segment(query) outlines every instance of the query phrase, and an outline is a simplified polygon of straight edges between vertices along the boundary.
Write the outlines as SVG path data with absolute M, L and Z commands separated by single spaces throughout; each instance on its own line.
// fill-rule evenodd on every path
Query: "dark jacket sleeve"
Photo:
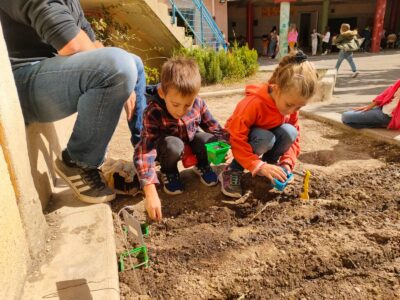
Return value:
M 80 29 L 77 25 L 76 21 L 71 14 L 67 6 L 60 0 L 0 0 L 0 8 L 14 20 L 21 23 L 32 27 L 43 40 L 58 50 L 62 48 L 79 33 Z

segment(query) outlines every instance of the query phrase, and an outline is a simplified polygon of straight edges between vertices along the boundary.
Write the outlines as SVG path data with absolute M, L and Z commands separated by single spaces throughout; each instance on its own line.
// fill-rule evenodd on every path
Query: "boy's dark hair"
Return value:
M 198 66 L 195 60 L 187 58 L 180 57 L 176 57 L 170 59 L 163 65 L 161 73 L 161 87 L 164 93 L 167 94 L 169 89 L 172 88 L 176 89 L 180 94 L 184 96 L 196 94 L 199 92 L 201 85 L 201 78 Z

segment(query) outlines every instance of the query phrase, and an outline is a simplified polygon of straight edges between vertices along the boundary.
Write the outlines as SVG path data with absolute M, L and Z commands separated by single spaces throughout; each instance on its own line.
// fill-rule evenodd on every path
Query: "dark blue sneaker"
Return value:
M 163 188 L 164 192 L 168 194 L 173 195 L 181 194 L 183 191 L 183 185 L 180 179 L 180 177 L 179 173 L 161 173 L 161 178 L 164 186 Z
M 207 186 L 214 186 L 218 184 L 218 178 L 216 174 L 213 170 L 210 165 L 206 165 L 208 166 L 201 167 L 197 166 L 193 167 L 193 172 L 200 176 L 200 179 L 203 184 Z

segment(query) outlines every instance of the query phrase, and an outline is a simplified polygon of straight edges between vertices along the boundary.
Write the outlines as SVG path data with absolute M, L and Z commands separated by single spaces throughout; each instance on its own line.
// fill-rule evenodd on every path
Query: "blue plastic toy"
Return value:
M 274 181 L 273 188 L 277 189 L 279 191 L 283 191 L 284 189 L 292 179 L 294 175 L 292 174 L 294 173 L 288 173 L 287 169 L 282 167 L 281 167 L 286 174 L 287 176 L 287 178 L 285 182 L 282 182 L 277 179 L 274 178 Z

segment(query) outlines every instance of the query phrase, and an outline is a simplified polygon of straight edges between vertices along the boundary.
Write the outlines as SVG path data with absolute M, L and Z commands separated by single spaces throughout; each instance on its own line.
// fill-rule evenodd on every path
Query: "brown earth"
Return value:
M 400 299 L 400 161 L 399 148 L 381 143 L 307 119 L 301 119 L 301 142 L 302 150 L 296 170 L 299 174 L 307 169 L 311 170 L 310 193 L 311 200 L 305 203 L 297 199 L 302 185 L 302 177 L 296 173 L 294 182 L 283 193 L 274 191 L 264 179 L 246 174 L 243 184 L 247 194 L 236 202 L 222 195 L 218 187 L 204 187 L 190 170 L 181 171 L 186 190 L 184 194 L 172 197 L 160 191 L 163 207 L 164 220 L 160 223 L 150 225 L 150 235 L 146 240 L 150 258 L 150 268 L 120 272 L 121 299 L 151 298 L 160 299 Z M 130 158 L 132 154 L 128 136 L 126 125 L 122 121 L 110 147 L 110 156 Z M 209 107 L 218 119 L 224 122 L 240 97 L 227 97 L 208 101 Z M 125 205 L 135 204 L 137 212 L 143 217 L 143 204 L 139 196 L 132 198 L 119 197 L 112 205 L 115 213 Z M 119 252 L 123 250 L 120 231 L 116 226 L 117 246 Z

